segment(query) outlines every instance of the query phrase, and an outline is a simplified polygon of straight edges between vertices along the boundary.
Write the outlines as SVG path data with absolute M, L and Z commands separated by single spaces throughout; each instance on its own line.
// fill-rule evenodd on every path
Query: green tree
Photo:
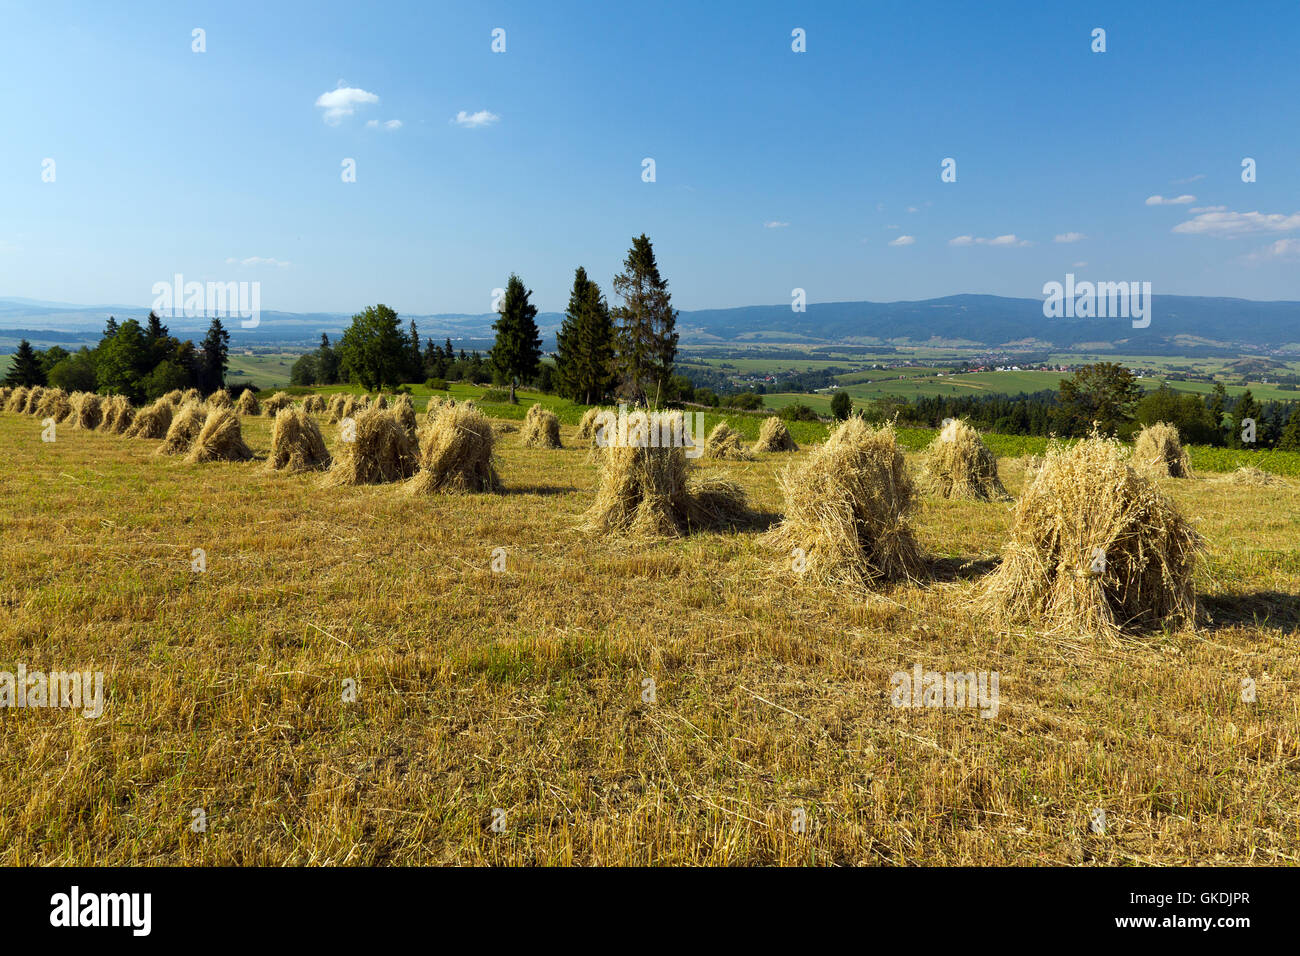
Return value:
M 145 344 L 150 357 L 150 369 L 165 360 L 174 347 L 175 340 L 170 337 L 168 329 L 154 311 L 151 310 L 146 321 L 144 332 Z
M 577 267 L 568 307 L 561 327 L 557 334 L 557 351 L 554 355 L 559 393 L 582 404 L 602 403 L 614 383 L 613 366 L 615 331 L 608 307 L 598 285 L 589 279 L 583 267 Z
M 50 385 L 64 390 L 70 393 L 78 391 L 97 392 L 98 382 L 95 360 L 89 350 L 84 348 L 57 363 L 50 370 L 48 376 Z
M 852 409 L 852 401 L 850 396 L 845 391 L 836 391 L 831 400 L 830 407 L 832 415 L 836 421 L 843 421 L 847 419 L 851 413 Z
M 128 319 L 120 325 L 116 334 L 102 343 L 98 351 L 97 364 L 98 390 L 106 394 L 120 394 L 129 397 L 132 402 L 139 402 L 144 398 L 143 379 L 150 369 L 149 356 L 144 333 L 139 322 L 133 319 Z
M 229 333 L 225 330 L 219 318 L 213 318 L 206 335 L 200 347 L 200 360 L 199 367 L 200 389 L 205 395 L 220 390 L 224 385 L 228 362 Z
M 1300 451 L 1300 403 L 1295 403 L 1283 428 L 1277 446 L 1278 450 L 1293 451 Z
M 1259 402 L 1255 400 L 1250 390 L 1246 389 L 1233 406 L 1233 419 L 1234 425 L 1231 441 L 1232 447 L 1245 448 L 1259 448 L 1262 427 L 1261 420 L 1263 409 Z M 1255 442 L 1245 442 L 1242 436 L 1243 424 L 1248 419 L 1255 423 Z
M 677 313 L 672 307 L 667 281 L 660 275 L 651 242 L 644 233 L 635 238 L 624 263 L 624 271 L 613 278 L 613 289 L 625 302 L 612 313 L 618 325 L 616 367 L 624 394 L 639 404 L 653 404 L 657 407 L 669 380 L 676 354 L 678 337 L 675 327 Z
M 1184 443 L 1215 444 L 1221 439 L 1222 433 L 1215 424 L 1210 410 L 1198 395 L 1191 393 L 1180 393 L 1169 387 L 1166 382 L 1157 389 L 1146 393 L 1136 407 L 1135 416 L 1138 422 L 1147 426 L 1161 421 L 1176 426 Z
M 175 389 L 185 389 L 191 386 L 193 379 L 189 372 L 174 360 L 169 358 L 158 363 L 141 381 L 141 386 L 145 399 L 154 400 Z
M 70 357 L 70 353 L 65 349 L 56 345 L 50 347 L 37 355 L 42 369 L 46 373 L 47 379 L 52 368 L 60 362 Z
M 309 352 L 303 354 L 296 360 L 291 368 L 290 379 L 292 385 L 299 386 L 312 386 L 319 383 L 318 353 Z
M 320 345 L 317 351 L 317 379 L 320 384 L 336 384 L 339 380 L 339 360 L 337 354 L 330 344 L 327 334 L 322 332 Z
M 518 276 L 512 273 L 508 280 L 499 318 L 492 326 L 497 335 L 489 357 L 492 367 L 510 384 L 510 403 L 517 403 L 516 389 L 521 380 L 527 380 L 536 375 L 541 356 L 541 338 L 535 320 L 538 310 L 529 301 L 532 292 L 526 288 Z
M 47 382 L 47 376 L 35 351 L 28 340 L 22 339 L 14 356 L 9 370 L 3 382 L 8 386 L 44 386 Z
M 378 303 L 353 316 L 352 323 L 344 333 L 338 347 L 340 373 L 349 380 L 361 384 L 368 392 L 400 384 L 406 361 L 406 341 L 400 327 L 397 313 L 385 305 Z
M 415 382 L 422 378 L 423 362 L 420 345 L 420 338 L 415 320 L 411 319 L 409 323 L 408 342 L 407 348 L 408 352 L 406 367 L 408 381 Z
M 1142 396 L 1142 391 L 1129 369 L 1117 363 L 1101 362 L 1081 367 L 1071 379 L 1062 380 L 1060 384 L 1060 426 L 1064 435 L 1086 435 L 1095 423 L 1103 434 L 1114 434 L 1124 431 L 1132 421 L 1135 407 Z
M 1215 444 L 1222 444 L 1224 424 L 1224 417 L 1226 413 L 1227 397 L 1226 389 L 1223 383 L 1216 381 L 1210 397 L 1207 402 L 1207 407 L 1219 437 Z

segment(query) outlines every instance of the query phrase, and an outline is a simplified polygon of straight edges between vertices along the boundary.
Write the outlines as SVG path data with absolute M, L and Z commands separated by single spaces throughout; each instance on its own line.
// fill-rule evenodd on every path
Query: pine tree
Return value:
M 1262 406 L 1254 399 L 1250 390 L 1246 389 L 1238 399 L 1233 409 L 1235 424 L 1232 444 L 1236 447 L 1251 448 L 1259 447 Z M 1244 442 L 1242 437 L 1243 423 L 1247 418 L 1255 422 L 1255 443 Z
M 557 335 L 556 378 L 559 393 L 583 404 L 602 402 L 613 384 L 614 329 L 607 305 L 598 285 L 589 279 L 584 268 L 578 266 L 565 319 Z
M 420 345 L 420 338 L 415 320 L 411 319 L 409 323 L 407 371 L 409 381 L 415 382 L 420 380 L 423 367 L 423 360 Z
M 667 282 L 660 276 L 651 241 L 643 234 L 634 240 L 624 264 L 624 271 L 613 279 L 613 289 L 624 301 L 624 305 L 614 310 L 613 317 L 618 321 L 616 362 L 623 392 L 640 404 L 658 403 L 668 384 L 677 350 L 678 334 L 675 328 L 677 313 L 672 307 Z
M 537 308 L 528 301 L 532 292 L 526 288 L 518 276 L 512 273 L 508 281 L 499 319 L 493 325 L 497 337 L 489 356 L 493 367 L 510 382 L 510 403 L 517 403 L 516 389 L 521 380 L 527 380 L 536 375 L 541 357 L 541 337 L 536 324 Z
M 7 386 L 43 386 L 47 383 L 46 374 L 36 353 L 28 340 L 22 339 L 14 356 L 10 369 L 2 383 Z
M 213 318 L 206 335 L 200 347 L 199 370 L 200 390 L 207 394 L 220 390 L 224 386 L 225 374 L 228 367 L 228 354 L 229 334 L 224 328 L 219 318 Z
M 1282 430 L 1277 446 L 1278 450 L 1293 451 L 1300 451 L 1300 402 L 1292 404 L 1292 410 Z

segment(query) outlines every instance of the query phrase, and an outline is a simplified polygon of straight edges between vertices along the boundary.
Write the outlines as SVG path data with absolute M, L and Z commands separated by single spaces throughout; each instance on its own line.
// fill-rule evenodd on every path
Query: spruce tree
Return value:
M 613 375 L 611 368 L 614 354 L 614 329 L 607 305 L 598 285 L 589 279 L 584 268 L 578 266 L 565 319 L 557 335 L 556 376 L 559 393 L 581 403 L 590 404 L 602 401 L 612 385 Z
M 28 340 L 22 339 L 14 356 L 9 371 L 2 383 L 7 386 L 45 386 L 47 381 L 46 374 L 36 353 Z
M 1277 446 L 1278 450 L 1291 451 L 1300 451 L 1300 402 L 1293 403 L 1291 412 L 1282 430 Z
M 423 367 L 423 360 L 420 345 L 420 338 L 415 320 L 411 319 L 409 323 L 407 371 L 409 381 L 415 382 L 420 380 Z
M 229 334 L 224 328 L 219 318 L 213 318 L 206 335 L 200 347 L 199 372 L 201 391 L 207 394 L 220 390 L 224 385 L 225 374 L 228 367 L 228 356 Z
M 677 349 L 678 335 L 675 328 L 677 313 L 672 307 L 667 282 L 660 275 L 651 242 L 644 233 L 635 239 L 624 263 L 624 271 L 613 279 L 613 289 L 624 301 L 624 305 L 614 310 L 613 315 L 618 324 L 616 364 L 624 393 L 640 404 L 658 404 L 668 386 Z
M 516 389 L 520 382 L 536 375 L 541 357 L 541 337 L 536 324 L 537 308 L 528 301 L 532 292 L 526 288 L 518 276 L 512 273 L 508 280 L 499 320 L 493 323 L 496 339 L 490 354 L 492 366 L 510 383 L 510 403 L 517 403 Z

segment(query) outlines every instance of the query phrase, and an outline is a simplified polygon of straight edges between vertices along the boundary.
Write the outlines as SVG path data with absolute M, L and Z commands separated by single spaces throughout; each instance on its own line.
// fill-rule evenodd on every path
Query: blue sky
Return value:
M 1300 299 L 1300 90 L 1300 3 L 1125 3 L 304 3 L 0 2 L 0 65 L 7 111 L 0 137 L 0 295 L 83 303 L 149 304 L 156 281 L 260 280 L 263 310 L 352 312 L 380 300 L 405 313 L 484 312 L 511 270 L 525 278 L 542 310 L 563 310 L 574 267 L 582 263 L 607 292 L 633 235 L 649 233 L 680 309 L 786 302 L 796 286 L 812 301 L 915 299 L 964 292 L 1040 297 L 1042 285 L 1071 271 L 1086 279 L 1150 281 L 1159 293 Z M 1257 160 L 1257 182 L 1241 182 L 1242 157 Z M 957 182 L 939 181 L 944 157 L 957 160 Z M 1092 28 L 1106 29 L 1107 52 L 1092 53 Z M 791 51 L 793 28 L 806 30 L 807 53 Z M 356 160 L 357 182 L 341 182 L 343 159 Z M 192 29 L 206 31 L 206 53 L 192 53 Z M 656 182 L 642 182 L 642 158 L 655 159 Z M 492 53 L 492 31 L 506 30 L 506 53 Z M 41 182 L 43 159 L 55 159 L 55 182 Z

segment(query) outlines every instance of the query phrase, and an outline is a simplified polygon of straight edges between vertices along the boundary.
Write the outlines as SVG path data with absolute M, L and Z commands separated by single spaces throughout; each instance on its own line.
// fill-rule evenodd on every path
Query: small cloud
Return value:
M 915 238 L 910 235 L 900 235 L 888 243 L 889 246 L 909 246 L 915 243 Z
M 1089 264 L 1085 261 L 1077 261 L 1072 264 L 1072 268 L 1082 268 L 1087 266 Z
M 338 125 L 344 117 L 354 114 L 358 106 L 380 102 L 378 96 L 362 89 L 342 86 L 334 90 L 320 95 L 314 104 L 318 107 L 324 109 L 323 119 L 330 125 Z
M 1206 178 L 1205 174 L 1196 174 L 1187 178 L 1170 181 L 1177 185 L 1188 184 L 1202 180 Z
M 1086 235 L 1079 232 L 1067 232 L 1055 236 L 1053 241 L 1057 243 L 1071 243 L 1080 241 L 1086 239 Z
M 486 110 L 481 110 L 471 114 L 461 109 L 452 121 L 457 125 L 466 128 L 476 128 L 488 126 L 499 121 L 500 117 Z
M 1278 239 L 1265 248 L 1245 256 L 1248 261 L 1289 260 L 1300 260 L 1300 239 L 1294 238 Z
M 377 120 L 371 120 L 366 123 L 367 128 L 377 129 L 381 127 L 387 130 L 395 130 L 402 127 L 402 121 L 397 119 L 393 119 L 381 123 Z
M 1281 214 L 1262 214 L 1256 211 L 1245 213 L 1226 211 L 1211 211 L 1202 213 L 1172 228 L 1173 233 L 1193 235 L 1203 235 L 1229 239 L 1251 234 L 1274 232 L 1287 232 L 1300 229 L 1300 212 L 1288 216 Z
M 919 208 L 915 206 L 910 206 L 906 208 L 906 212 L 913 214 L 919 212 Z
M 991 238 L 975 237 L 968 235 L 959 236 L 949 240 L 949 245 L 956 246 L 989 245 L 994 246 L 1028 246 L 1032 244 L 1029 240 L 1020 240 L 1015 234 L 1008 234 Z
M 288 267 L 291 263 L 273 258 L 267 258 L 254 256 L 241 259 L 230 257 L 225 260 L 226 264 L 231 265 L 237 264 L 248 267 L 259 266 L 270 266 L 280 268 Z
M 1189 210 L 1190 213 L 1197 214 L 1211 212 L 1219 212 L 1226 211 L 1227 207 L 1225 206 L 1207 206 L 1203 207 L 1194 207 Z
M 899 230 L 901 227 L 897 224 L 890 224 L 883 227 L 889 230 Z
M 1166 198 L 1158 194 L 1148 197 L 1145 201 L 1145 205 L 1150 206 L 1173 205 L 1185 205 L 1190 204 L 1196 201 L 1196 197 L 1192 195 L 1188 194 L 1181 195 L 1177 197 Z
M 785 228 L 789 226 L 790 222 L 778 221 L 772 220 L 774 221 L 768 221 L 764 223 L 764 228 L 773 229 Z

